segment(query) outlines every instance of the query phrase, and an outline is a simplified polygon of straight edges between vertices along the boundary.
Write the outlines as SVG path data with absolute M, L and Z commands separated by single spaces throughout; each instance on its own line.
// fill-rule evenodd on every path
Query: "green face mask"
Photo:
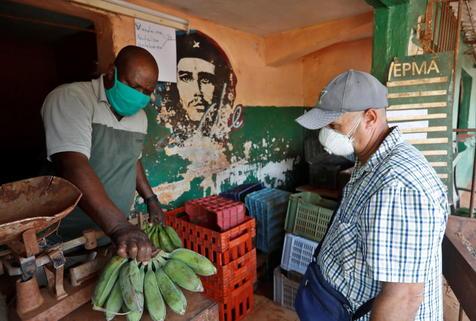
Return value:
M 136 113 L 141 109 L 147 106 L 150 101 L 150 96 L 146 95 L 135 89 L 125 84 L 118 80 L 117 75 L 117 68 L 115 68 L 114 73 L 114 85 L 110 89 L 106 89 L 106 96 L 109 102 L 114 109 L 119 115 L 124 116 L 130 116 Z

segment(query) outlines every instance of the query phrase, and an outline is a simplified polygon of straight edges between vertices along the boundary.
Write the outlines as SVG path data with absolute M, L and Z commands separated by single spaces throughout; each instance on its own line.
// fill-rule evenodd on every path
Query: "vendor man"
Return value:
M 146 235 L 137 227 L 129 223 L 127 217 L 133 203 L 135 189 L 146 202 L 150 216 L 161 219 L 162 212 L 158 201 L 147 180 L 140 160 L 147 128 L 147 121 L 145 113 L 142 109 L 148 105 L 158 78 L 158 66 L 152 55 L 144 49 L 134 46 L 127 46 L 121 50 L 107 72 L 96 79 L 86 82 L 79 82 L 62 85 L 53 90 L 46 98 L 41 111 L 45 128 L 48 159 L 53 162 L 57 174 L 67 179 L 77 186 L 83 194 L 79 207 L 64 219 L 60 227 L 60 234 L 65 240 L 80 236 L 83 230 L 99 226 L 112 240 L 117 246 L 119 255 L 146 261 L 150 259 L 153 248 Z
M 403 140 L 401 132 L 397 127 L 389 128 L 386 118 L 387 90 L 378 80 L 368 73 L 350 70 L 339 75 L 329 83 L 321 94 L 320 100 L 316 107 L 297 119 L 298 123 L 311 130 L 320 129 L 319 140 L 329 152 L 339 155 L 355 154 L 357 162 L 349 182 L 344 189 L 342 200 L 316 258 L 311 263 L 297 295 L 296 308 L 301 320 L 343 320 L 331 316 L 323 318 L 331 309 L 321 303 L 341 302 L 344 313 L 364 315 L 358 320 L 387 321 L 443 321 L 442 292 L 442 264 L 441 245 L 449 211 L 445 187 L 423 155 L 414 147 Z M 328 284 L 329 291 L 314 291 L 318 285 Z

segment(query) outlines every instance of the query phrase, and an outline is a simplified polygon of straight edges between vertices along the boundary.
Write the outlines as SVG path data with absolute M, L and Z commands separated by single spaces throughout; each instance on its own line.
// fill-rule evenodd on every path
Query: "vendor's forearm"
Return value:
M 140 160 L 137 161 L 136 172 L 136 189 L 140 196 L 144 199 L 154 195 L 154 193 L 147 179 L 144 169 Z
M 108 196 L 101 182 L 90 165 L 87 157 L 80 153 L 74 152 L 62 152 L 52 156 L 53 161 L 58 174 L 71 182 L 79 188 L 83 195 L 79 203 L 80 208 L 94 220 L 103 230 L 106 234 L 111 235 L 119 227 L 127 224 L 127 220 L 124 215 Z
M 401 283 L 384 283 L 382 290 L 375 300 L 373 304 L 371 315 L 371 321 L 414 321 L 417 312 L 423 298 L 424 284 L 420 283 L 405 284 Z

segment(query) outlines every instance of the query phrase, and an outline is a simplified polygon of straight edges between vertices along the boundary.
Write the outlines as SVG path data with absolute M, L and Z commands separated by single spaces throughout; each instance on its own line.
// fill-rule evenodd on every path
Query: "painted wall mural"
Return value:
M 157 93 L 161 101 L 156 105 L 159 110 L 159 116 L 158 121 L 164 124 L 172 131 L 172 135 L 167 139 L 167 144 L 183 146 L 193 137 L 206 137 L 211 141 L 222 144 L 227 138 L 232 127 L 230 121 L 234 108 L 236 77 L 227 56 L 215 42 L 203 34 L 198 32 L 182 33 L 177 35 L 177 83 L 159 83 Z
M 237 78 L 227 56 L 215 41 L 198 31 L 194 31 L 187 33 L 177 32 L 177 83 L 158 83 L 153 99 L 153 104 L 146 109 L 149 121 L 148 136 L 146 141 L 142 160 L 152 187 L 166 209 L 178 206 L 189 199 L 217 193 L 226 188 L 246 182 L 260 180 L 271 186 L 283 186 L 290 183 L 296 176 L 292 174 L 299 162 L 302 151 L 302 131 L 294 122 L 294 118 L 302 114 L 303 108 L 292 107 L 288 108 L 257 107 L 234 105 Z

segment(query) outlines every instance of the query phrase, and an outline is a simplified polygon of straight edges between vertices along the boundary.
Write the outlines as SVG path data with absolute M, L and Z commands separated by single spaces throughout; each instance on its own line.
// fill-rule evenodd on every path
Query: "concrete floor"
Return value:
M 445 280 L 443 286 L 444 308 L 444 321 L 458 321 L 459 309 L 459 304 L 453 292 Z M 462 321 L 470 321 L 466 314 L 463 314 L 463 316 Z
M 253 312 L 242 321 L 299 321 L 299 319 L 295 312 L 277 305 L 270 299 L 262 295 L 255 295 L 255 308 Z

